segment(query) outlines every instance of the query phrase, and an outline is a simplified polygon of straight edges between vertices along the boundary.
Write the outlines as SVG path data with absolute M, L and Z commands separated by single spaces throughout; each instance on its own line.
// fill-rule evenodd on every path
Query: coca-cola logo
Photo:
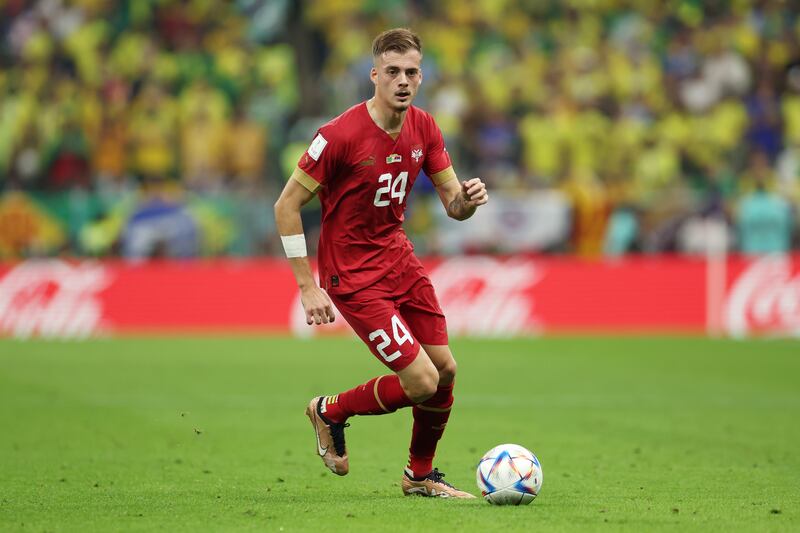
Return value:
M 541 268 L 529 260 L 521 259 L 504 260 L 486 256 L 450 258 L 431 271 L 430 276 L 447 319 L 449 333 L 457 335 L 504 336 L 535 332 L 539 323 L 534 312 L 534 301 L 530 291 L 542 278 Z
M 724 319 L 727 332 L 731 335 L 740 337 L 755 333 L 761 333 L 781 335 L 800 335 L 800 272 L 793 273 L 792 259 L 787 256 L 769 256 L 757 260 L 744 271 L 734 282 L 729 292 L 724 309 Z
M 19 264 L 0 279 L 0 335 L 9 335 L 21 338 L 36 336 L 49 337 L 82 338 L 99 332 L 103 315 L 102 304 L 96 294 L 109 285 L 110 279 L 106 269 L 100 265 L 87 263 L 72 265 L 60 260 L 30 261 Z
M 542 277 L 541 269 L 529 260 L 519 259 L 504 260 L 486 256 L 452 258 L 444 261 L 430 271 L 430 277 L 447 320 L 448 330 L 452 335 L 505 336 L 535 332 L 539 326 L 533 308 L 534 301 L 530 291 Z M 302 338 L 325 334 L 352 332 L 334 306 L 336 321 L 332 324 L 317 326 L 308 326 L 298 293 L 292 304 L 290 319 L 292 334 Z

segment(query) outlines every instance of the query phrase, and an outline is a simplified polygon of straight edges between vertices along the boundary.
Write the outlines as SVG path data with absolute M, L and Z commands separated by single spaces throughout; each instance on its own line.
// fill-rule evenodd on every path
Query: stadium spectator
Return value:
M 793 218 L 791 206 L 787 200 L 770 190 L 773 179 L 766 154 L 758 151 L 752 158 L 750 169 L 753 190 L 742 197 L 737 204 L 736 221 L 740 250 L 747 254 L 765 254 L 786 253 L 790 247 L 792 234 Z
M 255 242 L 235 249 L 262 250 L 267 239 L 252 236 L 241 224 L 249 217 L 236 213 L 242 187 L 267 193 L 282 187 L 284 161 L 293 162 L 323 119 L 365 97 L 368 36 L 399 23 L 417 28 L 428 44 L 423 64 L 429 101 L 419 103 L 434 112 L 449 146 L 469 174 L 486 176 L 499 201 L 531 189 L 574 190 L 575 171 L 592 177 L 592 188 L 572 193 L 574 213 L 585 213 L 586 199 L 613 182 L 622 195 L 609 191 L 604 213 L 625 214 L 624 204 L 637 205 L 642 250 L 674 249 L 672 224 L 694 214 L 711 192 L 721 187 L 725 209 L 732 213 L 740 195 L 751 190 L 748 153 L 763 151 L 777 182 L 766 188 L 798 208 L 800 199 L 800 51 L 797 31 L 800 15 L 789 3 L 750 0 L 695 2 L 478 1 L 469 10 L 456 3 L 427 0 L 307 2 L 298 10 L 292 2 L 216 2 L 171 0 L 123 2 L 33 0 L 0 2 L 0 190 L 66 194 L 75 186 L 99 197 L 109 213 L 126 211 L 109 205 L 149 182 L 171 180 L 177 187 L 216 195 L 219 214 Z M 609 219 L 592 215 L 592 244 L 576 247 L 600 254 Z M 423 247 L 439 241 L 440 224 L 421 224 L 418 241 Z M 662 202 L 671 196 L 683 202 Z

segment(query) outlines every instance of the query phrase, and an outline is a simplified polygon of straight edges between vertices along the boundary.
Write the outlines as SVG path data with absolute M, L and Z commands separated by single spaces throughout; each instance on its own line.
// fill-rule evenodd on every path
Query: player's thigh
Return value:
M 341 314 L 378 360 L 396 373 L 412 364 L 420 351 L 420 342 L 415 339 L 409 326 L 396 308 L 393 301 L 366 291 L 345 296 L 329 295 Z

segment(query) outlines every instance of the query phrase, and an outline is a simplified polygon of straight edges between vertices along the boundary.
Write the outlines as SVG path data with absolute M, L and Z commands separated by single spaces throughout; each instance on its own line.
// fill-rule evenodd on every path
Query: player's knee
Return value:
M 414 385 L 406 392 L 409 399 L 416 404 L 424 402 L 431 398 L 435 393 L 437 389 L 436 382 L 432 380 L 428 380 Z
M 452 384 L 456 376 L 457 366 L 455 359 L 450 358 L 451 359 L 438 369 L 439 379 L 439 385 L 447 385 Z
M 404 387 L 406 394 L 413 403 L 420 403 L 425 401 L 432 397 L 436 392 L 438 385 L 439 375 L 433 367 L 432 370 L 427 370 L 416 377 L 413 382 Z

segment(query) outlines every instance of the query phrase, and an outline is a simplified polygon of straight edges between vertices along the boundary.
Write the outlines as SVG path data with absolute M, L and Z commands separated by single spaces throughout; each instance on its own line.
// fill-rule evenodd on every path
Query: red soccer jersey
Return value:
M 319 191 L 322 213 L 322 224 L 318 252 L 320 285 L 331 293 L 346 294 L 368 286 L 380 279 L 392 268 L 403 268 L 401 262 L 411 256 L 413 248 L 402 228 L 407 197 L 421 169 L 437 182 L 437 174 L 452 166 L 438 126 L 429 114 L 413 106 L 409 107 L 399 136 L 395 140 L 377 125 L 369 115 L 365 101 L 354 106 L 319 129 L 311 145 L 298 164 L 301 173 L 294 175 L 311 192 Z M 448 172 L 442 175 L 443 180 L 453 175 Z

